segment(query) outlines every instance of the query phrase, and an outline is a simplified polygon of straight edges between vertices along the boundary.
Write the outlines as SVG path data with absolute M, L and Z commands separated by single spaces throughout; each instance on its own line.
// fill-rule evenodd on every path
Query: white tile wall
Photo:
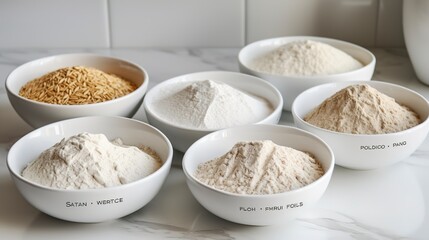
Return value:
M 137 0 L 109 0 L 110 9 L 112 47 L 161 46 L 181 46 L 190 47 L 194 46 L 215 47 L 233 47 L 242 46 L 244 42 L 244 31 L 243 27 L 244 23 L 244 0 L 182 0 L 178 1 L 164 0 L 147 0 L 143 1 Z
M 401 47 L 405 46 L 403 33 L 402 16 L 402 8 L 403 0 L 380 0 L 379 7 L 376 44 L 377 46 L 392 47 Z
M 37 1 L 15 0 L 0 0 L 0 48 L 44 48 L 67 47 L 109 47 L 109 38 L 108 34 L 109 30 L 108 22 L 107 7 L 105 0 L 76 0 L 72 1 L 62 0 L 41 0 Z
M 371 47 L 404 47 L 402 28 L 402 0 L 227 0 L 182 0 L 178 1 L 164 0 L 73 0 L 40 0 L 36 1 L 18 0 L 0 0 L 0 49 L 19 48 L 52 48 L 97 47 L 101 48 L 118 47 L 239 47 L 251 42 L 265 38 L 289 35 L 312 35 L 336 38 Z
M 289 0 L 247 0 L 247 6 L 246 37 L 247 43 L 266 38 L 293 35 L 311 35 L 335 38 L 348 41 L 367 46 L 373 46 L 375 43 L 375 39 L 377 20 L 377 14 L 378 0 L 307 0 L 303 1 Z

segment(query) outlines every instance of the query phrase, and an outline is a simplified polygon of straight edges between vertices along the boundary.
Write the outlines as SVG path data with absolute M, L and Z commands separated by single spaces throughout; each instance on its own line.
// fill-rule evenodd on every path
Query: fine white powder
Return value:
M 337 74 L 355 70 L 363 67 L 362 63 L 361 63 L 346 53 L 330 45 L 316 41 L 307 40 L 303 41 L 296 41 L 283 45 L 266 55 L 259 58 L 252 62 L 250 67 L 255 70 L 258 71 L 271 74 L 289 76 L 311 76 Z
M 268 116 L 273 111 L 271 106 L 268 101 L 262 98 L 248 94 L 232 87 L 227 84 L 208 80 L 203 80 L 189 83 L 185 86 L 178 84 L 167 92 L 164 92 L 158 100 L 154 101 L 153 108 L 157 115 L 161 118 L 169 122 L 180 126 L 193 128 L 206 129 L 218 129 L 258 122 Z
M 239 142 L 227 153 L 220 157 L 199 165 L 195 174 L 195 177 L 204 183 L 215 188 L 233 193 L 244 194 L 254 194 L 258 195 L 279 193 L 300 188 L 309 184 L 320 178 L 325 172 L 320 164 L 314 157 L 307 153 L 288 147 L 278 145 L 269 140 L 258 141 Z
M 133 146 L 125 146 L 119 138 L 112 143 L 102 134 L 82 133 L 63 140 L 41 153 L 39 157 L 25 168 L 22 174 L 23 177 L 33 182 L 49 187 L 61 189 L 89 189 L 109 187 L 129 183 L 140 179 L 154 172 L 160 168 L 161 161 L 154 151 L 148 148 L 143 148 L 143 150 Z

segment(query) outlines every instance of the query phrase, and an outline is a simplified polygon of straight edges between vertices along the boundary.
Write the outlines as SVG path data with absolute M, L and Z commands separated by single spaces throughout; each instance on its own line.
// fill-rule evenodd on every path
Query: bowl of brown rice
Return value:
M 94 115 L 132 117 L 140 106 L 149 84 L 149 78 L 145 69 L 138 65 L 122 59 L 101 55 L 85 53 L 72 53 L 45 57 L 28 62 L 14 69 L 8 76 L 5 84 L 8 97 L 13 107 L 20 117 L 33 127 L 40 127 L 50 123 L 66 119 Z

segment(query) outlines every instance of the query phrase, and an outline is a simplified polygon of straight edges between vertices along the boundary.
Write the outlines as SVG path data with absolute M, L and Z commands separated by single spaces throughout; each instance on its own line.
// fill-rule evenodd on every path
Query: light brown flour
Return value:
M 324 174 L 324 170 L 318 161 L 310 154 L 287 147 L 278 145 L 269 140 L 260 141 L 239 142 L 228 152 L 220 157 L 199 165 L 195 175 L 197 179 L 206 184 L 218 189 L 234 193 L 245 194 L 270 194 L 288 191 L 300 188 L 309 184 L 320 178 Z
M 408 107 L 397 103 L 394 99 L 382 93 L 366 84 L 360 85 L 353 85 L 339 91 L 323 102 L 306 116 L 304 120 L 313 125 L 333 131 L 345 133 L 360 134 L 381 134 L 399 132 L 410 128 L 419 124 L 420 120 L 418 114 Z

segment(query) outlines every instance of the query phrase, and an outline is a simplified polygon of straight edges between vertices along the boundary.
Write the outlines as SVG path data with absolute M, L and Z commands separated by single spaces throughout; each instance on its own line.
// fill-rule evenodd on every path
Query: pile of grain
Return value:
M 108 74 L 94 68 L 79 66 L 73 66 L 59 69 L 42 76 L 27 83 L 20 90 L 19 95 L 32 100 L 53 104 L 68 105 L 73 105 L 97 103 L 106 101 L 121 97 L 134 91 L 137 87 L 131 82 L 114 75 Z

